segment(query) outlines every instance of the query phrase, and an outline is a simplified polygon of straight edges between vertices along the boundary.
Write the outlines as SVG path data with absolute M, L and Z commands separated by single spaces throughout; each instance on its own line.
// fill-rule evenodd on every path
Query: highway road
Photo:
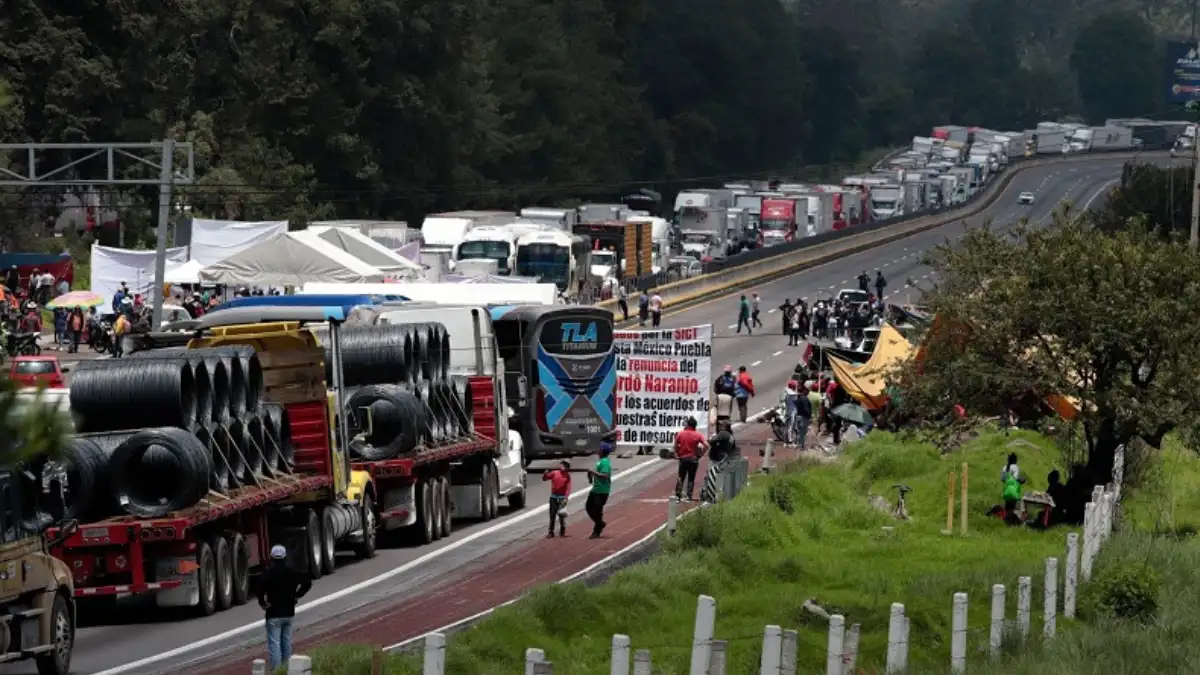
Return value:
M 803 348 L 787 347 L 776 308 L 786 298 L 825 298 L 842 288 L 856 288 L 855 276 L 881 270 L 888 280 L 887 301 L 897 303 L 913 300 L 931 283 L 930 270 L 918 262 L 925 252 L 966 232 L 964 223 L 958 222 L 807 270 L 744 292 L 758 292 L 762 298 L 764 329 L 751 336 L 734 334 L 738 296 L 716 299 L 664 316 L 664 327 L 714 324 L 713 367 L 747 365 L 761 394 L 751 405 L 751 413 L 773 407 Z M 453 537 L 431 546 L 381 551 L 375 560 L 342 565 L 335 575 L 319 580 L 297 616 L 297 634 L 368 603 L 418 590 L 431 580 L 494 550 L 541 533 L 544 516 L 540 508 L 549 496 L 537 473 L 530 473 L 529 506 L 490 523 L 459 527 Z M 79 631 L 73 668 L 76 673 L 111 675 L 172 672 L 261 638 L 261 611 L 253 604 L 201 619 L 176 618 L 136 609 L 110 616 L 112 625 L 85 627 Z M 969 221 L 972 226 L 991 219 L 994 227 L 1010 227 L 1024 217 L 1044 225 L 1060 203 L 1070 201 L 1078 207 L 1098 205 L 1119 178 L 1123 160 L 1098 158 L 1085 162 L 1036 168 L 1020 173 L 992 207 Z M 616 460 L 615 501 L 621 492 L 672 464 L 658 459 L 639 457 Z M 1017 205 L 1017 194 L 1031 190 L 1038 197 L 1033 205 Z M 908 288 L 906 279 L 913 279 L 917 285 Z

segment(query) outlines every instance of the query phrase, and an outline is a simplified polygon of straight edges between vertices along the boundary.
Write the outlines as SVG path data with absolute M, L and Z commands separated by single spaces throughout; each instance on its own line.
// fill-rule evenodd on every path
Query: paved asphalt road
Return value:
M 824 298 L 842 288 L 856 287 L 855 277 L 862 271 L 882 270 L 889 283 L 887 294 L 889 302 L 903 302 L 918 296 L 921 285 L 930 283 L 930 271 L 918 263 L 923 252 L 965 232 L 963 223 L 954 223 L 880 248 L 867 251 L 754 288 L 763 299 L 765 330 L 750 337 L 733 333 L 738 298 L 720 298 L 664 317 L 665 327 L 714 324 L 714 370 L 725 364 L 749 366 L 761 395 L 751 406 L 751 413 L 772 407 L 803 348 L 787 348 L 776 309 L 785 298 Z M 202 619 L 177 618 L 166 622 L 160 613 L 134 610 L 112 617 L 113 625 L 81 628 L 77 637 L 74 673 L 164 673 L 260 637 L 261 613 L 254 604 Z M 321 605 L 302 611 L 297 619 L 297 631 L 387 596 L 412 592 L 445 573 L 491 551 L 541 532 L 542 518 L 514 512 L 485 525 L 460 526 L 453 537 L 432 546 L 381 551 L 375 560 L 342 565 L 335 575 L 321 579 L 305 602 L 326 599 Z M 1058 204 L 1067 200 L 1079 206 L 1097 204 L 1118 181 L 1122 161 L 1100 158 L 1088 162 L 1032 169 L 1018 175 L 1009 188 L 986 213 L 971 220 L 973 226 L 991 218 L 996 226 L 1009 226 L 1023 217 L 1045 224 Z M 617 473 L 639 466 L 634 475 L 615 481 L 617 493 L 667 465 L 659 460 L 641 457 L 616 461 Z M 530 475 L 530 508 L 543 504 L 549 494 L 535 473 Z M 1038 196 L 1034 205 L 1017 205 L 1017 193 L 1030 190 Z M 390 572 L 393 576 L 348 592 L 344 590 Z M 916 287 L 905 287 L 907 278 L 916 282 Z

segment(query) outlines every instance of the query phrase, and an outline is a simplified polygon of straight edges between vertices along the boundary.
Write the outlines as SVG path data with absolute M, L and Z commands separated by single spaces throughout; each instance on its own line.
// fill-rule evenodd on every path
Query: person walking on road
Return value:
M 312 588 L 311 576 L 297 571 L 287 564 L 287 549 L 280 545 L 274 545 L 270 551 L 270 560 L 267 570 L 260 576 L 255 591 L 259 605 L 265 612 L 265 621 L 268 655 L 268 672 L 273 672 L 282 664 L 286 664 L 292 654 L 292 630 L 297 602 Z
M 883 276 L 881 271 L 877 270 L 876 276 L 874 282 L 876 293 L 876 298 L 881 302 L 884 298 L 884 290 L 887 285 L 887 281 Z
M 753 380 L 745 365 L 739 367 L 735 392 L 739 413 L 740 421 L 744 423 L 747 421 L 747 410 L 748 400 L 755 396 L 755 392 Z
M 740 297 L 736 332 L 740 334 L 744 325 L 747 329 L 747 333 L 752 335 L 751 318 L 751 308 L 747 298 L 744 294 Z
M 567 513 L 565 508 L 571 492 L 571 486 L 570 465 L 568 461 L 562 460 L 558 469 L 546 471 L 543 475 L 543 480 L 551 482 L 551 494 L 549 502 L 549 530 L 546 538 L 553 538 L 555 534 L 555 525 L 558 524 L 560 538 L 566 536 L 565 528 Z
M 716 503 L 718 499 L 718 482 L 721 474 L 737 455 L 736 443 L 731 433 L 727 427 L 722 427 L 712 438 L 708 444 L 709 448 L 709 467 L 705 475 L 704 482 L 701 492 L 701 501 L 710 504 Z
M 803 316 L 798 307 L 794 308 L 789 319 L 789 341 L 788 346 L 799 346 L 801 340 L 803 321 Z
M 628 321 L 629 315 L 627 292 L 623 285 L 618 284 L 616 293 L 617 297 L 618 306 L 622 314 L 622 321 Z
M 871 280 L 865 269 L 857 278 L 859 289 L 864 292 L 869 292 L 870 288 L 870 282 Z
M 649 301 L 649 307 L 652 319 L 652 327 L 658 328 L 661 322 L 663 305 L 663 301 L 660 295 L 656 292 L 654 292 Z
M 644 327 L 649 318 L 650 310 L 650 297 L 644 289 L 640 294 L 638 300 L 638 306 L 639 326 Z
M 612 476 L 610 456 L 613 448 L 612 442 L 607 439 L 601 442 L 599 454 L 600 458 L 593 469 L 588 469 L 588 476 L 591 483 L 591 487 L 585 507 L 586 512 L 593 522 L 593 531 L 590 538 L 595 539 L 600 537 L 607 524 L 604 520 L 604 509 L 611 492 L 611 480 Z
M 675 488 L 675 496 L 679 501 L 689 502 L 693 499 L 695 480 L 700 459 L 708 448 L 708 444 L 703 435 L 697 431 L 697 419 L 689 418 L 684 429 L 677 433 L 674 443 L 674 449 L 678 463 L 678 476 Z
M 763 324 L 760 318 L 760 307 L 761 301 L 758 293 L 753 293 L 751 303 L 751 324 L 755 327 L 762 328 Z

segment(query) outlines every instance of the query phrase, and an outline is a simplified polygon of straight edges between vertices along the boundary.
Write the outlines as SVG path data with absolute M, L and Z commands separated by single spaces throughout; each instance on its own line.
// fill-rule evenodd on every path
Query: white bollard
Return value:
M 287 671 L 288 675 L 312 675 L 312 661 L 310 657 L 301 655 L 292 655 L 287 663 Z
M 1077 533 L 1072 532 L 1067 534 L 1064 592 L 1064 616 L 1068 618 L 1074 618 L 1076 613 L 1078 574 L 1078 545 L 1079 539 Z
M 782 634 L 780 660 L 780 671 L 781 675 L 796 675 L 797 670 L 798 642 L 798 632 L 795 630 L 784 630 Z
M 1058 576 L 1058 558 L 1050 557 L 1045 560 L 1044 619 L 1043 631 L 1045 640 L 1050 640 L 1055 637 L 1056 629 Z
M 763 458 L 761 466 L 761 470 L 764 472 L 769 472 L 774 468 L 773 465 L 774 442 L 772 440 L 768 440 L 765 445 Z
M 951 667 L 954 672 L 959 673 L 965 672 L 966 664 L 967 634 L 967 604 L 968 600 L 967 593 L 954 593 L 953 604 L 951 648 Z
M 428 633 L 424 638 L 423 675 L 444 675 L 445 669 L 446 645 L 446 637 L 443 633 Z
M 781 663 L 782 631 L 781 627 L 776 625 L 769 625 L 765 627 L 760 669 L 760 675 L 779 675 Z
M 610 675 L 630 675 L 631 644 L 631 640 L 629 636 L 621 634 L 614 634 L 612 640 L 612 651 L 610 671 Z
M 891 608 L 888 627 L 888 642 L 886 656 L 886 673 L 891 674 L 900 673 L 904 659 L 901 651 L 908 649 L 903 637 L 904 625 L 904 605 L 900 603 L 892 603 Z
M 911 620 L 906 616 L 902 620 L 901 635 L 901 642 L 902 648 L 899 655 L 900 660 L 899 665 L 899 669 L 901 673 L 906 673 L 909 654 Z
M 1083 531 L 1084 535 L 1080 567 L 1082 582 L 1087 582 L 1091 580 L 1095 548 L 1095 522 L 1097 518 L 1096 505 L 1089 502 L 1085 507 L 1085 514 Z
M 999 656 L 1003 643 L 1005 615 L 1006 587 L 1002 584 L 994 584 L 992 588 L 992 596 L 989 641 L 989 652 L 994 657 Z
M 843 655 L 845 643 L 845 617 L 835 614 L 830 617 L 827 650 L 826 675 L 842 675 L 843 663 Z
M 650 650 L 646 649 L 638 649 L 634 655 L 634 675 L 652 675 L 653 671 L 652 665 L 651 654 Z
M 254 659 L 252 663 L 252 675 L 266 675 L 266 661 L 262 659 Z
M 843 664 L 842 675 L 854 675 L 855 671 L 859 646 L 861 628 L 860 624 L 855 623 L 851 626 L 847 633 L 844 646 L 842 664 Z
M 674 536 L 677 530 L 678 506 L 678 498 L 674 496 L 668 498 L 667 531 L 669 536 Z
M 1106 542 L 1111 536 L 1113 530 L 1116 501 L 1113 493 L 1107 490 L 1103 497 L 1105 517 L 1104 522 L 1104 528 L 1102 532 L 1101 541 Z
M 714 637 L 716 603 L 714 598 L 702 594 L 698 599 L 694 630 L 690 671 L 690 675 L 706 675 L 710 659 L 711 643 Z
M 1114 456 L 1114 463 L 1112 475 L 1112 486 L 1115 499 L 1119 502 L 1121 494 L 1123 482 L 1125 461 L 1125 445 L 1123 444 L 1116 449 Z
M 535 664 L 545 660 L 545 654 L 542 649 L 534 648 L 527 648 L 525 655 L 525 675 L 534 675 L 534 668 Z
M 534 665 L 534 675 L 553 675 L 554 670 L 552 661 L 540 661 Z
M 1032 582 L 1031 577 L 1019 577 L 1018 593 L 1017 616 L 1018 631 L 1022 640 L 1028 639 L 1030 630 L 1031 616 L 1032 588 Z
M 723 640 L 713 640 L 710 656 L 709 675 L 727 675 L 727 642 Z

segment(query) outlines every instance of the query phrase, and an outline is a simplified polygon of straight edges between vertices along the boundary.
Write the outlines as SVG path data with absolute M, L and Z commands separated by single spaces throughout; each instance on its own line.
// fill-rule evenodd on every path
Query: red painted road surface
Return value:
M 388 646 L 437 630 L 524 595 L 537 586 L 557 582 L 582 571 L 642 539 L 666 522 L 667 499 L 673 492 L 676 472 L 663 470 L 631 492 L 615 494 L 604 515 L 608 525 L 601 540 L 590 540 L 591 523 L 584 514 L 581 501 L 572 500 L 567 538 L 546 539 L 541 528 L 524 543 L 506 547 L 460 569 L 422 594 L 392 598 L 318 626 L 296 631 L 294 652 L 302 654 L 321 644 L 348 643 Z M 252 659 L 265 657 L 261 643 L 223 656 L 186 672 L 190 675 L 245 675 Z M 752 472 L 761 465 L 759 452 L 770 430 L 763 424 L 753 424 L 738 432 L 740 452 L 750 459 Z M 702 466 L 697 478 L 700 483 L 706 467 Z M 681 513 L 695 504 L 684 504 Z

